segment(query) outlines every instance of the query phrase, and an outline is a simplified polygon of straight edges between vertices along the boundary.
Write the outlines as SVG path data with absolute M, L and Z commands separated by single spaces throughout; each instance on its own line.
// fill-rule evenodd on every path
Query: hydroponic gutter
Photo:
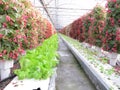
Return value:
M 106 79 L 101 77 L 95 69 L 89 64 L 88 60 L 79 53 L 77 49 L 76 49 L 71 45 L 63 38 L 60 36 L 64 42 L 65 42 L 67 46 L 71 51 L 78 61 L 84 70 L 85 72 L 88 76 L 94 85 L 96 86 L 97 90 L 117 90 L 119 89 L 114 89 L 114 87 L 110 84 L 112 83 L 109 83 Z
M 18 77 L 16 77 L 3 89 L 6 90 L 56 90 L 55 87 L 55 80 L 57 75 L 56 71 L 56 67 L 54 70 L 55 72 L 51 77 L 45 80 L 41 80 L 29 79 L 19 80 Z

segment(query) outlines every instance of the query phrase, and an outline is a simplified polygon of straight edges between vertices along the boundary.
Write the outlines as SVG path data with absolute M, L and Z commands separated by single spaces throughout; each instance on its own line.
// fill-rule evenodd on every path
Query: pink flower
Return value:
M 15 52 L 12 57 L 12 59 L 16 60 L 18 58 L 18 54 L 19 53 Z
M 105 7 L 108 8 L 108 3 L 107 4 L 106 2 Z
M 5 23 L 3 23 L 2 27 L 5 28 L 7 27 L 7 24 Z
M 8 10 L 9 6 L 7 4 L 4 9 L 4 10 Z
M 1 52 L 0 55 L 1 58 L 3 56 Z
M 116 40 L 119 41 L 120 41 L 120 28 L 117 28 L 116 35 Z
M 6 17 L 6 21 L 10 22 L 11 20 L 10 16 L 7 15 Z
M 16 33 L 19 33 L 21 31 L 17 30 L 16 29 Z
M 28 19 L 28 16 L 24 15 L 23 18 L 24 19 Z
M 3 4 L 2 0 L 1 2 L 0 0 L 0 4 Z
M 2 39 L 3 35 L 4 34 L 0 34 L 0 39 Z
M 107 13 L 111 13 L 112 12 L 109 8 L 107 11 Z
M 110 18 L 111 26 L 114 26 L 115 22 L 114 24 L 114 18 Z
M 16 43 L 19 41 L 16 39 L 16 37 L 12 40 Z
M 113 0 L 114 3 L 116 3 L 116 0 Z
M 23 55 L 25 55 L 25 52 L 22 48 L 21 53 Z
M 10 52 L 9 54 L 9 58 L 12 58 L 13 56 L 13 52 Z
M 22 38 L 22 35 L 17 35 L 17 38 L 20 39 Z
M 7 50 L 4 50 L 2 51 L 4 55 L 5 54 L 7 53 Z
M 16 11 L 17 11 L 17 8 L 15 7 L 12 8 Z
M 13 25 L 13 23 L 14 22 L 10 21 L 10 25 Z
M 119 6 L 120 5 L 116 4 L 116 8 L 119 8 Z
M 103 40 L 103 43 L 107 43 L 105 42 L 107 41 L 105 37 Z

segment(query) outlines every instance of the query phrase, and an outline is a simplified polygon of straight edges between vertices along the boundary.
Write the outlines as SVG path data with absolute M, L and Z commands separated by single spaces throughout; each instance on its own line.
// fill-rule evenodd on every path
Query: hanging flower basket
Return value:
M 10 73 L 10 70 L 13 66 L 13 62 L 15 61 L 11 60 L 3 60 L 5 61 L 1 60 L 0 61 L 0 80 L 2 80 L 8 77 L 9 77 Z

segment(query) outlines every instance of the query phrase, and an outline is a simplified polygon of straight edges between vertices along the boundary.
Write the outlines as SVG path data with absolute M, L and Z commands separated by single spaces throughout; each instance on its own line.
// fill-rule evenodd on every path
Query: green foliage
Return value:
M 98 6 L 94 8 L 93 11 L 93 15 L 95 19 L 100 20 L 104 20 L 105 18 L 105 12 L 103 7 L 99 5 L 96 5 Z
M 111 52 L 120 53 L 120 0 L 107 0 L 106 9 L 100 6 L 101 5 L 96 5 L 93 10 L 89 13 L 85 15 L 74 21 L 70 24 L 61 30 L 60 32 L 71 37 L 80 41 L 81 42 L 86 42 L 92 45 L 94 45 L 102 48 L 103 50 Z M 66 34 L 66 31 L 69 31 L 69 33 L 67 32 Z
M 115 73 L 114 68 L 113 67 L 109 68 L 104 67 L 103 63 L 104 64 L 107 64 L 108 62 L 108 58 L 103 56 L 101 57 L 97 57 L 97 52 L 91 51 L 91 49 L 87 48 L 86 48 L 81 44 L 83 43 L 78 42 L 78 41 L 64 35 L 61 35 L 69 44 L 75 48 L 76 48 L 76 51 L 77 49 L 79 53 L 85 58 L 87 59 L 85 60 L 88 60 L 92 65 L 93 63 L 94 67 L 99 69 L 101 73 L 103 73 L 108 76 L 113 75 L 111 74 Z
M 107 7 L 106 5 L 107 9 L 107 14 L 106 21 L 106 25 L 103 32 L 104 41 L 103 44 L 103 49 L 108 51 L 113 52 L 119 53 L 119 40 L 120 42 L 119 37 L 119 31 L 118 27 L 120 27 L 120 0 L 109 0 L 107 3 Z
M 39 10 L 36 9 L 29 0 L 1 0 L 0 3 L 0 60 L 17 60 L 20 55 L 24 54 L 25 50 L 30 49 L 31 49 L 35 48 L 41 44 L 44 40 L 45 39 L 49 38 L 51 35 L 55 34 L 55 30 L 51 24 L 48 20 L 43 18 Z
M 58 63 L 57 59 L 57 55 L 58 56 L 56 52 L 58 47 L 58 44 L 57 35 L 54 35 L 48 39 L 44 41 L 42 45 L 32 50 L 28 50 L 25 56 L 22 56 L 20 60 L 20 64 L 21 68 L 17 70 L 15 70 L 15 74 L 18 74 L 16 75 L 20 78 L 18 79 L 30 78 L 41 79 L 45 79 L 49 77 L 53 74 L 53 69 L 56 65 Z

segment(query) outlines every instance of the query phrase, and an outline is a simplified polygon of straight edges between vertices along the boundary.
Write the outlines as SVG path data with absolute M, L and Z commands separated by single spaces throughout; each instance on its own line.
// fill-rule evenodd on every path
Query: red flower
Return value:
M 18 53 L 16 52 L 14 53 L 13 54 L 12 59 L 16 60 L 18 57 Z
M 117 28 L 116 35 L 116 40 L 119 41 L 120 41 L 120 28 Z
M 15 36 L 13 40 L 16 44 L 18 41 Z
M 111 13 L 112 12 L 109 8 L 107 11 L 107 13 Z
M 113 47 L 112 50 L 113 52 L 117 52 L 117 49 Z
M 10 52 L 9 54 L 9 58 L 12 58 L 13 54 L 13 52 Z
M 114 26 L 115 22 L 114 24 L 114 18 L 110 18 L 111 26 Z
M 120 23 L 120 19 L 119 18 L 118 23 Z

